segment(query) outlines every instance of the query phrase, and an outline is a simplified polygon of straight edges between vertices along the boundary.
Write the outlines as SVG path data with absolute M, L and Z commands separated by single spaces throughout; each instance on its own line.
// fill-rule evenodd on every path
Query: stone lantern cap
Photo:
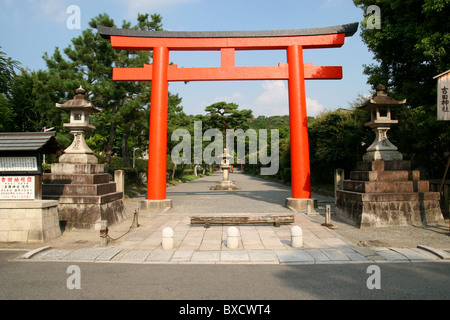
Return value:
M 386 86 L 382 85 L 378 85 L 376 88 L 376 92 L 374 96 L 368 100 L 365 104 L 358 108 L 365 109 L 376 109 L 374 108 L 381 106 L 388 107 L 396 107 L 406 103 L 406 99 L 402 100 L 397 100 L 389 96 L 386 92 Z
M 391 108 L 397 107 L 406 103 L 406 99 L 402 100 L 397 100 L 393 98 L 386 93 L 386 87 L 383 85 L 378 85 L 376 88 L 376 92 L 374 96 L 365 102 L 362 106 L 357 108 L 362 109 L 371 110 L 371 121 L 365 124 L 367 126 L 372 127 L 376 125 L 389 125 L 398 123 L 398 120 L 393 120 L 391 117 Z
M 87 100 L 86 93 L 86 92 L 81 86 L 77 89 L 76 90 L 76 94 L 72 100 L 67 100 L 64 104 L 60 104 L 56 103 L 56 107 L 69 111 L 74 110 L 82 110 L 88 113 L 97 113 L 101 111 L 101 110 L 95 107 L 91 102 Z
M 95 107 L 91 102 L 87 100 L 86 92 L 81 86 L 76 90 L 76 94 L 72 100 L 67 100 L 64 104 L 60 104 L 56 103 L 56 107 L 70 112 L 70 123 L 63 124 L 64 126 L 72 129 L 83 129 L 88 130 L 95 129 L 95 127 L 89 124 L 89 114 L 96 113 L 100 112 L 101 110 Z

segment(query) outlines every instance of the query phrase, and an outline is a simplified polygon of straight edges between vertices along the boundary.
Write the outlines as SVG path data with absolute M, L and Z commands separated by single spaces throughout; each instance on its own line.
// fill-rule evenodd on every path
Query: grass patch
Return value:
M 126 185 L 124 194 L 125 198 L 133 198 L 141 195 L 146 193 L 147 191 L 147 186 L 143 184 L 138 184 L 140 185 Z
M 147 188 L 146 184 L 138 184 L 140 185 L 132 184 L 127 184 L 125 187 L 125 191 L 124 193 L 126 198 L 132 198 L 140 196 L 146 194 L 147 190 Z M 180 178 L 175 180 L 171 180 L 166 183 L 167 186 L 173 186 L 182 183 L 184 183 L 195 180 L 202 177 L 206 176 L 209 174 L 202 175 L 204 174 L 198 174 L 198 176 L 196 176 L 192 174 L 188 174 L 184 175 Z

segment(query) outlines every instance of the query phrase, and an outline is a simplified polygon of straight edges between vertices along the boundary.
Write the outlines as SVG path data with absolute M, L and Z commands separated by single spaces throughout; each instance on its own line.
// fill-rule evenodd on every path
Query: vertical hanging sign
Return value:
M 449 70 L 433 78 L 438 78 L 437 95 L 437 120 L 450 121 L 450 98 L 449 100 L 450 92 L 450 70 Z

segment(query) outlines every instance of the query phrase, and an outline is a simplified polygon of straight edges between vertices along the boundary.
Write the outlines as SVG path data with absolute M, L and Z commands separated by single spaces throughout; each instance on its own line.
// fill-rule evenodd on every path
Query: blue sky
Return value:
M 89 20 L 101 13 L 106 13 L 113 18 L 117 26 L 121 26 L 123 20 L 136 23 L 137 13 L 159 13 L 163 19 L 163 29 L 173 31 L 222 31 L 245 30 L 275 30 L 325 27 L 362 21 L 363 13 L 360 8 L 355 7 L 352 0 L 276 0 L 112 0 L 0 0 L 0 45 L 5 53 L 31 70 L 46 69 L 42 57 L 45 52 L 52 54 L 56 47 L 65 48 L 70 44 L 71 39 L 80 35 L 82 30 L 87 29 Z M 323 111 L 345 108 L 360 95 L 367 95 L 371 89 L 366 83 L 367 78 L 363 73 L 363 65 L 373 63 L 372 55 L 360 38 L 360 29 L 354 36 L 347 39 L 342 48 L 305 50 L 304 60 L 318 66 L 343 66 L 343 80 L 310 80 L 306 82 L 306 91 L 309 115 L 314 116 Z M 187 114 L 203 113 L 206 106 L 219 101 L 235 102 L 242 108 L 252 109 L 255 116 L 263 115 L 267 116 L 288 114 L 287 81 L 224 81 L 211 82 L 170 83 L 169 90 L 180 95 L 184 109 Z M 275 66 L 280 62 L 286 62 L 286 53 L 282 51 L 236 52 L 236 66 Z M 218 52 L 173 52 L 170 56 L 170 61 L 182 67 L 220 66 L 220 56 Z M 66 24 L 68 17 L 67 8 L 72 5 L 80 7 L 81 29 L 69 29 Z

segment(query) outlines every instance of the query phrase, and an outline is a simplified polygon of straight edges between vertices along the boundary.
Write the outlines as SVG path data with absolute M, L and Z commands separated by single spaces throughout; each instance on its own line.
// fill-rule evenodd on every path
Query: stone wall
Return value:
M 0 201 L 0 242 L 44 242 L 55 238 L 61 235 L 61 231 L 58 216 L 57 206 L 59 202 L 48 200 L 36 200 L 34 201 Z

